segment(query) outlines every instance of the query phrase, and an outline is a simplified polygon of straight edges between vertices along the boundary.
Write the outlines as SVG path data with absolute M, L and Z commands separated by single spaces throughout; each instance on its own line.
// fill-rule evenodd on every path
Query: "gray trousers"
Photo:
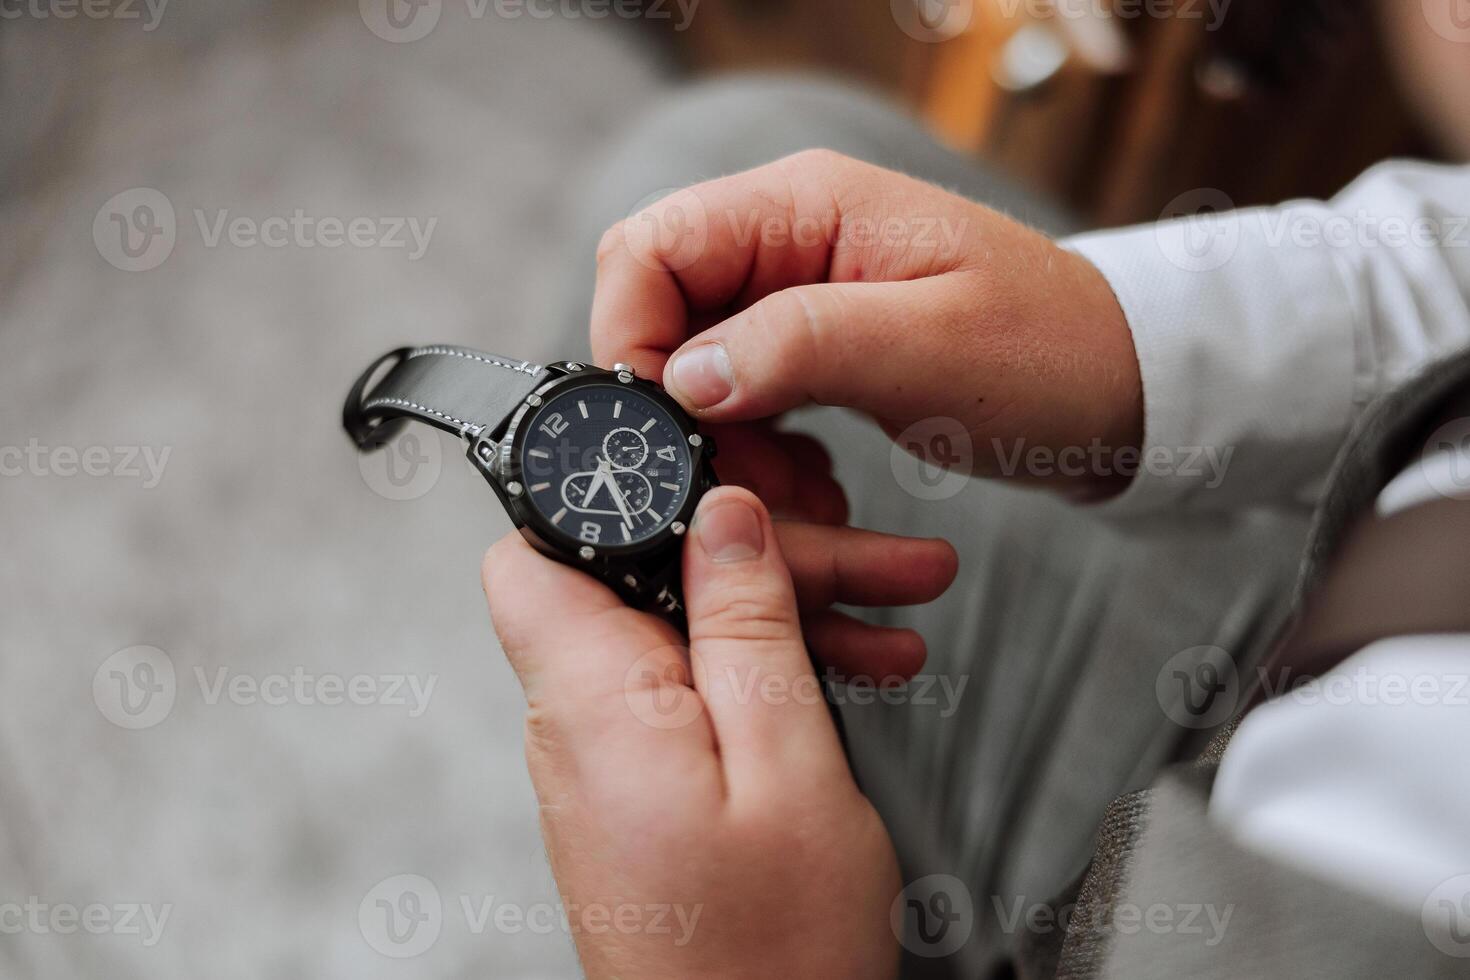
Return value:
M 1121 793 L 1146 785 L 1192 733 L 1169 720 L 1155 684 L 1174 655 L 1199 646 L 1219 646 L 1238 660 L 1256 655 L 1280 622 L 1307 526 L 1302 512 L 1259 510 L 1227 515 L 1164 514 L 1120 526 L 1039 493 L 975 480 L 945 499 L 923 500 L 904 490 L 891 465 L 890 443 L 872 423 L 836 409 L 798 413 L 791 427 L 814 433 L 832 447 L 857 525 L 900 534 L 947 537 L 961 553 L 960 578 L 945 596 L 925 607 L 869 613 L 872 621 L 914 627 L 927 639 L 930 655 L 923 676 L 900 697 L 867 698 L 850 691 L 844 710 L 857 775 L 893 834 L 907 882 L 933 875 L 953 876 L 967 892 L 930 907 L 964 933 L 935 945 L 909 935 L 906 976 L 991 976 L 1022 932 L 1047 929 L 1046 919 L 1016 918 L 1062 893 L 1085 867 L 1104 806 Z M 934 182 L 1055 234 L 1073 230 L 1068 217 L 981 166 L 942 147 L 904 114 L 862 93 L 818 82 L 740 79 L 688 89 L 650 113 L 590 166 L 589 177 L 574 196 L 575 277 L 562 319 L 584 347 L 593 257 L 600 233 L 654 193 L 745 169 L 805 148 L 826 147 Z M 950 879 L 933 879 L 914 891 L 921 904 L 933 898 L 924 888 L 958 888 Z

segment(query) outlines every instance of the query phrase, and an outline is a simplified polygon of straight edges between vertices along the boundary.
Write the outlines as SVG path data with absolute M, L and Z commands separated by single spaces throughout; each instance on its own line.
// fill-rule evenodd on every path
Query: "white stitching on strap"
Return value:
M 413 349 L 406 356 L 405 360 L 424 355 L 436 355 L 460 357 L 521 373 L 533 376 L 539 372 L 540 366 L 524 361 L 518 365 L 496 358 L 464 350 L 441 346 L 431 346 Z
M 363 405 L 361 411 L 365 413 L 372 408 L 388 405 L 394 405 L 426 413 L 444 419 L 457 425 L 463 430 L 470 428 L 473 424 L 458 418 L 408 400 L 396 397 L 382 396 L 371 400 Z

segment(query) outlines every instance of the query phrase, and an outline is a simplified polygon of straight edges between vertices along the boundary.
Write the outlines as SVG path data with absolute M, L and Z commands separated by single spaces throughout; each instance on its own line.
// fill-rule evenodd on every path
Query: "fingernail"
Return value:
M 725 563 L 741 561 L 759 556 L 763 550 L 763 531 L 760 519 L 748 503 L 738 498 L 718 502 L 699 512 L 695 524 L 695 531 L 704 550 L 714 562 Z
M 730 361 L 724 346 L 718 343 L 706 343 L 688 349 L 676 355 L 671 361 L 669 375 L 671 386 L 694 408 L 707 408 L 718 404 L 730 396 L 734 383 Z

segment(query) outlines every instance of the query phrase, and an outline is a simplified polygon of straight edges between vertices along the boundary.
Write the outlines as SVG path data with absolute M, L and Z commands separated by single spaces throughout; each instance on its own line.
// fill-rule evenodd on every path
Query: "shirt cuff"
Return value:
M 1285 227 L 1287 208 L 1241 210 L 1077 236 L 1060 244 L 1090 260 L 1109 282 L 1129 324 L 1140 363 L 1145 411 L 1144 439 L 1130 486 L 1118 496 L 1096 506 L 1106 516 L 1128 516 L 1178 508 L 1216 510 L 1269 501 L 1310 504 L 1354 413 L 1356 374 L 1362 369 L 1356 297 L 1333 249 L 1297 246 L 1271 229 Z M 1331 213 L 1318 205 L 1301 205 L 1296 211 Z

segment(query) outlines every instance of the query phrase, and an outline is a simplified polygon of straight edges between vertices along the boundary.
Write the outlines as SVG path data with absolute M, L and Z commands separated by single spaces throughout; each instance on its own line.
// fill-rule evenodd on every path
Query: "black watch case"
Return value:
M 680 607 L 679 557 L 684 537 L 703 494 L 719 484 L 710 462 L 716 450 L 713 440 L 701 434 L 692 418 L 661 386 L 635 376 L 624 364 L 608 370 L 576 362 L 556 362 L 546 366 L 553 376 L 528 395 L 511 415 L 503 430 L 483 431 L 469 442 L 468 459 L 486 478 L 520 532 L 533 547 L 549 557 L 592 574 L 604 581 L 632 605 L 675 611 Z M 581 387 L 623 385 L 665 409 L 684 439 L 690 459 L 690 492 L 667 525 L 646 540 L 625 544 L 589 544 L 556 527 L 530 502 L 521 470 L 517 436 L 533 429 L 542 409 L 559 396 Z

